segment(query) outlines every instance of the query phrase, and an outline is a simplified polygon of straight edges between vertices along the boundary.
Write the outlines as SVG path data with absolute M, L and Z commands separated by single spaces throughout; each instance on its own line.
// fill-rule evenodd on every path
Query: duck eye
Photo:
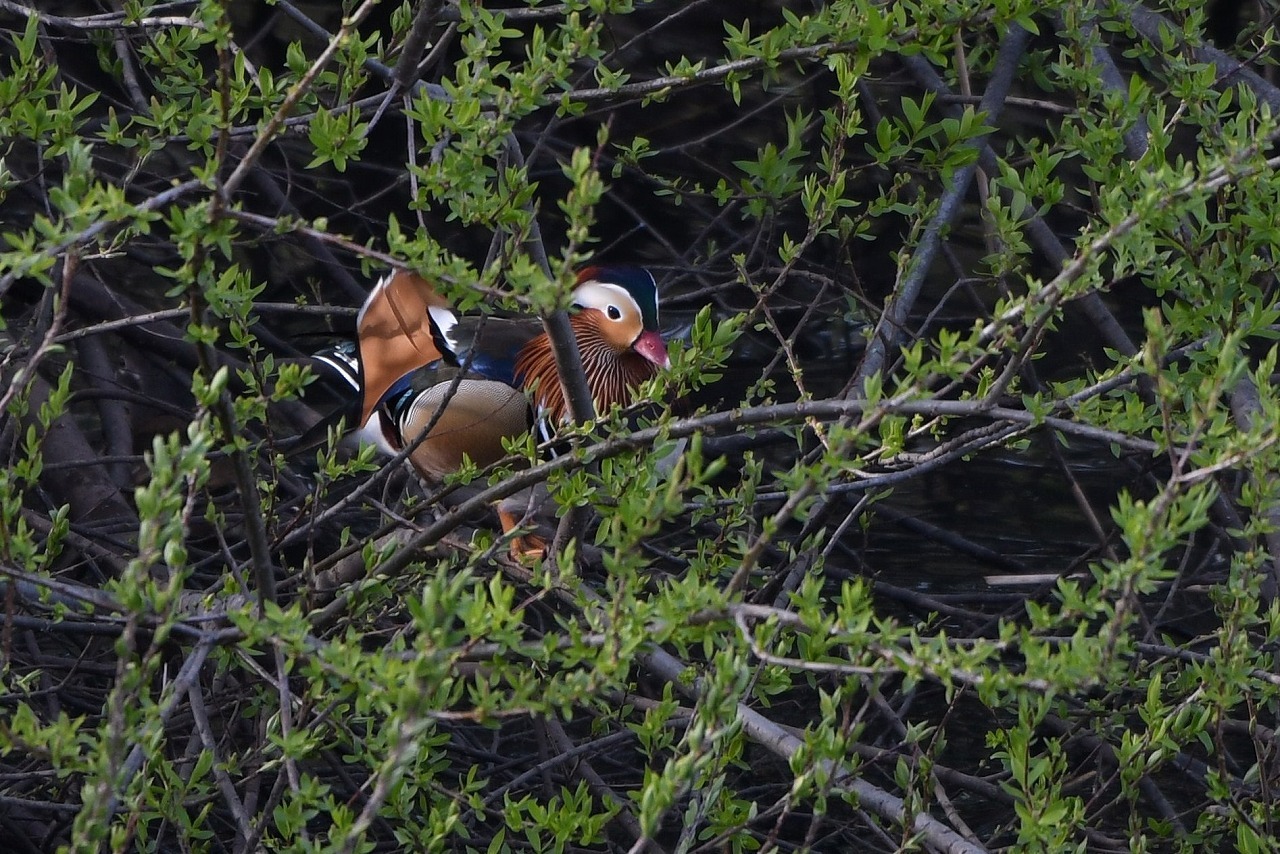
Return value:
M 610 304 L 607 308 L 606 313 L 609 319 L 616 321 L 621 319 L 622 314 L 619 308 L 615 305 Z

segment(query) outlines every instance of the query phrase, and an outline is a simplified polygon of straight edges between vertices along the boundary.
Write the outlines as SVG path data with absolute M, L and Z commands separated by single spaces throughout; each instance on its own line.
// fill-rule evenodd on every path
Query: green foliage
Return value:
M 1270 61 L 1276 36 L 1261 23 L 1224 55 L 1207 48 L 1200 3 L 1100 9 L 1095 3 L 824 3 L 760 7 L 592 2 L 496 9 L 475 3 L 335 7 L 129 0 L 119 12 L 87 16 L 0 9 L 0 411 L 0 572 L 4 577 L 0 762 L 14 850 L 566 851 L 579 850 L 967 849 L 1273 850 L 1280 839 L 1273 802 L 1280 521 L 1280 401 L 1275 393 L 1280 184 L 1272 154 L 1280 95 L 1249 67 Z M 316 375 L 287 351 L 350 332 L 347 305 L 393 259 L 428 277 L 459 310 L 550 313 L 566 307 L 576 269 L 597 259 L 647 261 L 660 276 L 674 367 L 644 387 L 642 404 L 560 432 L 554 456 L 528 436 L 496 467 L 469 467 L 442 484 L 406 484 L 368 444 L 356 451 L 331 427 L 320 450 L 291 444 L 315 419 Z M 545 491 L 559 551 L 522 565 L 476 510 Z M 1042 569 L 1010 594 L 989 575 Z M 997 92 L 1008 50 L 1017 54 L 1011 92 Z

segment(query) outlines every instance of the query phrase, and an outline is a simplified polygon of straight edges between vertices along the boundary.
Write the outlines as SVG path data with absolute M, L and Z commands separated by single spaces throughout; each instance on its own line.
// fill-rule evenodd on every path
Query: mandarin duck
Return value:
M 550 438 L 557 425 L 571 421 L 566 395 L 559 379 L 550 339 L 538 317 L 458 316 L 425 279 L 405 270 L 395 270 L 376 284 L 357 317 L 357 339 L 315 354 L 314 359 L 337 374 L 357 393 L 347 413 L 362 433 L 393 453 L 413 445 L 408 459 L 422 476 L 434 482 L 460 469 L 466 457 L 482 468 L 507 456 L 502 443 L 538 430 L 540 440 Z M 631 402 L 639 385 L 670 365 L 667 348 L 658 330 L 658 296 L 655 280 L 647 269 L 628 266 L 593 266 L 582 270 L 576 277 L 569 320 L 580 354 L 584 375 L 598 413 Z M 497 507 L 505 534 L 520 522 L 511 502 Z M 540 553 L 542 547 L 536 538 L 514 538 L 512 553 Z

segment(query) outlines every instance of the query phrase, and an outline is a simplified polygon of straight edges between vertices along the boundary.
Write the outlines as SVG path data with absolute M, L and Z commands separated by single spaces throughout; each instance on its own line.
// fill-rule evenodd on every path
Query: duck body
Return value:
M 316 354 L 316 360 L 340 374 L 358 398 L 349 409 L 357 426 L 391 452 L 411 447 L 409 459 L 419 473 L 436 481 L 461 468 L 466 459 L 484 467 L 507 455 L 502 443 L 537 430 L 543 439 L 571 417 L 543 321 L 535 317 L 458 316 L 423 278 L 399 269 L 379 282 L 359 314 L 357 340 Z M 578 273 L 569 320 L 597 412 L 633 401 L 638 386 L 669 364 L 666 346 L 658 332 L 658 298 L 653 275 L 640 267 L 590 267 Z
M 463 467 L 467 459 L 484 468 L 507 455 L 502 442 L 527 434 L 534 422 L 529 400 L 519 388 L 476 372 L 442 366 L 415 372 L 403 390 L 392 394 L 375 413 L 378 431 L 389 448 L 397 452 L 426 432 L 408 457 L 420 474 L 438 480 Z

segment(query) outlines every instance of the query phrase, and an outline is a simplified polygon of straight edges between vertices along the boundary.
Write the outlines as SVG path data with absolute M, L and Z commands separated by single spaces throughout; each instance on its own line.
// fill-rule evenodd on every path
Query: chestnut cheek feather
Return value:
M 617 404 L 624 405 L 631 402 L 635 388 L 657 373 L 658 368 L 669 365 L 666 347 L 656 332 L 643 332 L 632 346 L 623 350 L 606 340 L 598 324 L 597 312 L 583 311 L 569 319 L 578 345 L 585 376 L 597 409 L 603 411 Z M 535 402 L 546 410 L 554 421 L 564 422 L 568 413 L 568 406 L 560 383 L 550 342 L 545 335 L 540 335 L 523 348 L 516 361 L 516 377 L 526 389 L 536 385 Z

